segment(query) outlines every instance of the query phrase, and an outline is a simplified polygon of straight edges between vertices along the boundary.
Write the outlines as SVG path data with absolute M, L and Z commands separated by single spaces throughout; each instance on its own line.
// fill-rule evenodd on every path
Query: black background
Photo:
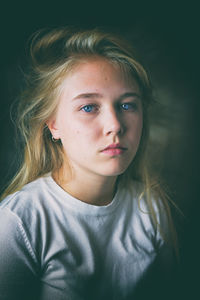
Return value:
M 106 28 L 115 30 L 133 41 L 135 47 L 142 61 L 151 74 L 156 93 L 161 105 L 153 114 L 160 113 L 154 124 L 156 129 L 161 128 L 156 134 L 157 139 L 161 138 L 162 153 L 165 157 L 159 162 L 160 170 L 172 191 L 173 199 L 179 206 L 185 215 L 185 221 L 177 226 L 180 233 L 181 263 L 180 268 L 175 275 L 176 299 L 187 298 L 192 299 L 198 290 L 199 278 L 199 241 L 200 211 L 198 190 L 199 184 L 199 134 L 198 119 L 200 107 L 199 102 L 199 89 L 200 47 L 199 37 L 200 25 L 199 9 L 195 2 L 177 2 L 161 1 L 157 2 L 147 1 L 96 2 L 56 1 L 28 1 L 24 2 L 16 1 L 9 1 L 1 6 L 0 43 L 0 78 L 1 82 L 0 101 L 0 128 L 1 132 L 0 159 L 0 184 L 1 190 L 15 170 L 17 157 L 14 136 L 14 127 L 10 119 L 10 108 L 20 90 L 21 76 L 19 65 L 23 65 L 27 40 L 31 34 L 41 27 L 50 27 L 62 25 L 79 25 L 86 27 L 102 26 Z M 175 291 L 171 290 L 171 299 L 175 299 Z M 156 160 L 157 154 L 156 150 L 152 159 Z

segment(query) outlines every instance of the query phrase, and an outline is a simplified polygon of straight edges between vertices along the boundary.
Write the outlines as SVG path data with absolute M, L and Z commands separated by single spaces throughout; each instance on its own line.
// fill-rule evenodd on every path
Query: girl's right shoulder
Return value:
M 0 202 L 0 213 L 3 213 L 4 209 L 8 210 L 14 214 L 21 218 L 20 219 L 24 216 L 31 215 L 38 210 L 39 210 L 44 203 L 44 198 L 46 198 L 48 192 L 47 177 L 42 177 L 25 185 L 21 190 L 17 191 L 14 193 L 9 195 Z

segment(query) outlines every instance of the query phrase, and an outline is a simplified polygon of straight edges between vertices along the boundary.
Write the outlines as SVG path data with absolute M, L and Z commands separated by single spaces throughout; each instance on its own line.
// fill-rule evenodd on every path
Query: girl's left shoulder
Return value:
M 138 181 L 132 180 L 129 184 L 127 188 L 127 197 L 132 206 L 133 212 L 139 218 L 141 223 L 144 224 L 145 228 L 151 232 L 154 232 L 155 239 L 162 244 L 166 242 L 170 244 L 173 239 L 173 235 L 175 231 L 172 220 L 169 203 L 167 203 L 167 199 L 161 197 L 158 193 L 153 190 L 146 188 L 143 183 Z

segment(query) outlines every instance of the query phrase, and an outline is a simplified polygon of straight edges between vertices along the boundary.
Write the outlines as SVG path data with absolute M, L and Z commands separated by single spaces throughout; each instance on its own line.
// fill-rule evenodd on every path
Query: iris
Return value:
M 94 107 L 94 105 L 87 105 L 83 107 L 82 106 L 82 110 L 88 113 L 93 111 Z

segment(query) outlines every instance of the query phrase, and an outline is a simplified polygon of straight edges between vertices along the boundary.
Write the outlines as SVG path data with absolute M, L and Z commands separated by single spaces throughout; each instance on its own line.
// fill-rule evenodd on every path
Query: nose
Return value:
M 104 135 L 121 135 L 124 131 L 124 127 L 121 120 L 119 115 L 115 109 L 113 108 L 109 108 L 111 109 L 107 109 L 105 113 L 103 122 L 104 126 Z

